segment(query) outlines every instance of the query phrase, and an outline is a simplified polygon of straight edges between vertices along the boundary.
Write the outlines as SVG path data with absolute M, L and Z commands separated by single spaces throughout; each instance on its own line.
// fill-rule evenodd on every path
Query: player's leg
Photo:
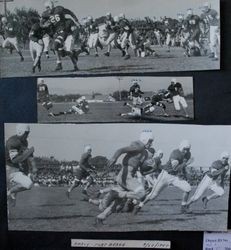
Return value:
M 19 47 L 18 41 L 16 37 L 12 38 L 10 38 L 10 41 L 9 39 L 11 45 L 15 48 L 20 57 L 21 62 L 24 61 L 24 58 L 21 51 Z
M 185 98 L 181 96 L 180 95 L 179 102 L 181 105 L 185 114 L 185 117 L 188 118 L 189 117 L 188 110 L 187 112 L 188 105 Z
M 219 186 L 215 181 L 214 183 L 212 183 L 209 187 L 210 190 L 214 192 L 211 195 L 203 197 L 203 200 L 204 208 L 208 207 L 207 206 L 207 204 L 210 200 L 219 198 L 219 197 L 223 196 L 225 192 L 223 187 Z
M 187 212 L 187 202 L 189 197 L 190 191 L 191 193 L 191 188 L 190 184 L 186 181 L 179 178 L 180 177 L 175 176 L 173 182 L 172 180 L 172 185 L 179 188 L 179 189 L 183 191 L 183 195 L 181 205 L 181 211 L 183 212 Z
M 39 71 L 41 71 L 41 58 L 43 51 L 44 45 L 42 40 L 40 40 L 40 43 L 34 43 L 34 49 L 36 53 L 36 55 L 33 65 L 32 71 L 34 72 L 37 66 L 38 66 Z
M 194 193 L 188 201 L 187 204 L 189 206 L 193 203 L 197 201 L 203 194 L 208 188 L 211 184 L 212 183 L 212 179 L 206 175 L 205 175 L 197 187 Z
M 169 115 L 166 111 L 166 105 L 165 104 L 161 102 L 157 102 L 156 105 L 157 106 L 161 107 L 164 114 L 164 116 L 168 117 Z
M 75 179 L 69 188 L 67 189 L 66 194 L 68 198 L 70 197 L 70 193 L 73 192 L 71 191 L 80 185 L 82 178 L 83 180 L 84 173 L 82 169 L 78 168 L 76 171 L 76 177 Z
M 49 50 L 50 40 L 50 36 L 49 35 L 45 35 L 43 38 L 44 48 L 44 52 L 46 56 L 47 60 L 49 57 Z
M 164 170 L 162 170 L 157 179 L 153 187 L 152 188 L 151 192 L 147 195 L 143 201 L 139 203 L 135 210 L 135 213 L 137 213 L 145 204 L 151 200 L 155 200 L 159 194 L 160 194 L 162 190 L 169 185 L 170 178 L 168 173 Z
M 59 34 L 56 34 L 54 41 L 54 48 L 57 61 L 56 62 L 56 68 L 55 70 L 57 71 L 62 70 L 62 63 L 61 59 L 62 55 L 64 42 L 65 40 L 64 36 L 64 32 L 63 32 Z
M 173 101 L 174 107 L 177 113 L 178 115 L 181 109 L 180 106 L 180 96 L 178 95 L 174 96 L 173 97 Z

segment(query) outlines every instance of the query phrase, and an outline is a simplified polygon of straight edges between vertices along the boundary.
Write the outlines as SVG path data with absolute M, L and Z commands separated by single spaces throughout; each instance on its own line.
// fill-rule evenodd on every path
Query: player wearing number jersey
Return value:
M 53 105 L 51 101 L 50 100 L 49 92 L 47 84 L 44 83 L 44 79 L 40 78 L 39 80 L 38 78 L 37 93 L 37 99 L 38 103 L 41 103 L 44 108 L 48 111 Z
M 193 203 L 197 201 L 203 194 L 208 189 L 214 192 L 211 195 L 203 197 L 202 200 L 204 204 L 204 208 L 206 208 L 209 200 L 214 199 L 221 197 L 224 193 L 224 180 L 227 173 L 230 167 L 228 162 L 230 156 L 228 152 L 222 152 L 219 160 L 213 162 L 209 170 L 205 175 L 199 184 L 195 192 L 188 202 L 187 201 L 187 206 L 189 206 Z
M 41 21 L 42 27 L 51 27 L 54 34 L 54 47 L 57 58 L 57 65 L 56 70 L 60 70 L 62 69 L 61 56 L 59 52 L 60 48 L 61 50 L 65 41 L 66 32 L 65 34 L 66 20 L 66 15 L 70 15 L 77 24 L 79 24 L 78 18 L 76 16 L 72 11 L 61 6 L 57 6 L 55 7 L 53 2 L 49 0 L 49 1 L 45 2 L 46 11 L 44 12 L 43 12 Z M 73 69 L 77 70 L 76 64 L 75 64 Z M 73 54 L 71 59 L 74 58 Z

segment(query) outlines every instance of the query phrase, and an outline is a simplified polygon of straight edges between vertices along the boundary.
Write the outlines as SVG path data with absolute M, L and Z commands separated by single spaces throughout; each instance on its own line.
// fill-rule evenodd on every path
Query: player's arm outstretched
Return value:
M 70 15 L 79 26 L 81 26 L 81 25 L 77 17 L 72 11 L 68 9 L 64 9 L 64 14 L 66 15 Z
M 17 164 L 18 164 L 22 163 L 27 160 L 31 157 L 33 156 L 34 151 L 34 147 L 30 147 L 32 148 L 25 149 L 22 153 L 20 153 L 16 150 L 12 150 L 8 151 L 10 152 L 10 158 L 12 163 Z

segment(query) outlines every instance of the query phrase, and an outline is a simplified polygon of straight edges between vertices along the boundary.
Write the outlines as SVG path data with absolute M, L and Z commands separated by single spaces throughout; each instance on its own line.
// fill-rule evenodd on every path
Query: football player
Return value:
M 201 19 L 203 19 L 206 26 L 208 27 L 209 31 L 209 35 L 210 47 L 211 53 L 209 57 L 213 59 L 212 60 L 216 61 L 218 60 L 218 56 L 220 43 L 220 25 L 219 16 L 217 11 L 211 8 L 211 5 L 207 2 L 205 3 L 204 4 L 202 10 Z
M 87 189 L 92 185 L 94 181 L 90 174 L 90 171 L 95 171 L 95 167 L 93 166 L 91 162 L 92 156 L 92 147 L 89 145 L 88 145 L 84 147 L 84 151 L 82 155 L 80 160 L 79 165 L 76 172 L 76 178 L 72 185 L 70 186 L 66 192 L 67 197 L 70 198 L 70 194 L 72 190 L 80 185 L 82 180 L 85 179 L 87 179 L 87 184 L 84 188 L 82 192 L 85 194 L 87 194 Z
M 197 15 L 194 15 L 192 8 L 187 10 L 186 22 L 188 22 L 184 25 L 186 25 L 188 29 L 190 34 L 189 39 L 188 37 L 189 42 L 192 42 L 194 46 L 198 48 L 201 54 L 205 54 L 207 53 L 205 49 L 204 48 L 203 44 L 201 43 L 200 38 L 202 34 L 201 28 L 201 24 L 203 24 L 203 20 Z
M 167 163 L 162 166 L 162 170 L 157 179 L 156 183 L 153 187 L 151 192 L 147 195 L 143 202 L 140 202 L 138 206 L 136 207 L 135 212 L 136 213 L 149 201 L 157 198 L 162 190 L 170 185 L 177 187 L 183 191 L 183 196 L 181 204 L 181 212 L 183 213 L 187 212 L 187 202 L 191 188 L 190 184 L 180 176 L 186 175 L 186 167 L 192 163 L 194 159 L 191 156 L 191 151 L 190 153 L 191 145 L 187 140 L 183 140 L 180 144 L 178 149 L 173 150 L 171 154 Z
M 142 108 L 140 107 L 137 106 L 139 105 L 132 105 L 126 102 L 125 101 L 124 106 L 129 106 L 127 107 L 131 108 L 131 112 L 125 113 L 121 113 L 120 116 L 125 117 L 131 117 L 138 118 L 142 116 Z
M 28 141 L 27 139 L 30 133 L 30 129 L 29 125 L 25 124 L 17 124 L 16 129 L 16 135 L 11 136 L 6 142 L 5 148 L 6 156 L 7 179 L 8 185 L 8 189 L 7 193 L 8 199 L 12 205 L 15 205 L 16 199 L 16 194 L 23 191 L 32 189 L 33 183 L 33 176 L 36 174 L 37 170 L 33 155 L 34 151 L 34 147 L 28 147 Z
M 213 162 L 209 170 L 205 175 L 199 184 L 195 192 L 192 197 L 191 197 L 187 203 L 188 208 L 192 203 L 193 203 L 197 201 L 203 194 L 206 190 L 211 190 L 212 194 L 208 196 L 204 196 L 202 199 L 205 208 L 207 207 L 207 203 L 212 199 L 215 199 L 220 197 L 225 194 L 224 193 L 224 180 L 227 173 L 230 168 L 229 164 L 229 160 L 230 156 L 228 152 L 222 152 L 219 160 Z M 220 178 L 220 181 L 217 180 Z
M 164 116 L 168 117 L 169 115 L 166 111 L 166 106 L 163 102 L 163 97 L 160 93 L 156 93 L 154 92 L 151 98 L 151 102 L 144 107 L 143 110 L 144 114 L 150 114 L 154 112 L 155 108 L 155 106 L 157 106 L 161 108 L 162 108 L 162 110 L 164 114 Z
M 177 82 L 176 78 L 173 78 L 172 77 L 170 87 L 169 85 L 168 90 L 172 97 L 175 109 L 178 112 L 180 112 L 182 106 L 186 118 L 190 118 L 189 117 L 187 110 L 188 105 L 184 97 L 184 93 L 183 91 L 182 84 L 178 82 Z
M 52 117 L 58 116 L 72 114 L 82 115 L 88 113 L 89 111 L 89 106 L 88 101 L 87 101 L 85 96 L 83 96 L 81 97 L 76 100 L 76 104 L 71 107 L 71 109 L 66 110 L 68 111 L 63 111 L 56 113 L 51 112 L 50 111 L 49 116 L 54 116 Z
M 124 155 L 122 162 L 122 168 L 116 178 L 116 183 L 117 181 L 118 186 L 110 192 L 107 198 L 111 203 L 107 202 L 107 206 L 103 208 L 103 212 L 97 216 L 97 223 L 101 223 L 114 211 L 116 206 L 123 200 L 127 200 L 128 199 L 134 201 L 132 202 L 139 201 L 145 196 L 145 190 L 143 185 L 140 181 L 136 174 L 139 168 L 144 162 L 147 158 L 147 154 L 146 149 L 151 147 L 154 139 L 153 135 L 151 130 L 143 130 L 138 141 L 132 142 L 129 146 L 118 149 L 108 163 L 108 171 L 110 171 L 110 168 L 116 163 L 118 158 L 122 155 Z
M 33 24 L 30 31 L 29 36 L 30 41 L 29 43 L 29 47 L 31 55 L 33 62 L 32 73 L 36 73 L 35 72 L 37 66 L 40 73 L 41 69 L 41 57 L 43 52 L 44 46 L 43 38 L 44 34 L 44 29 L 42 29 L 40 25 L 39 20 L 34 20 L 32 19 L 31 21 Z
M 39 78 L 38 80 L 37 91 L 37 102 L 42 104 L 42 105 L 47 111 L 50 110 L 53 106 L 52 102 L 50 100 L 49 90 L 47 84 L 45 84 L 45 82 L 43 78 Z
M 132 85 L 129 90 L 129 99 L 131 99 L 134 106 L 143 104 L 143 100 L 142 95 L 143 94 L 145 93 L 141 91 L 140 86 L 137 79 L 133 79 L 132 81 Z
M 53 37 L 54 41 L 54 47 L 57 58 L 57 63 L 56 70 L 62 70 L 61 56 L 59 52 L 60 48 L 62 51 L 62 48 L 66 39 L 68 35 L 65 29 L 66 29 L 66 15 L 68 15 L 72 17 L 76 24 L 80 25 L 78 19 L 74 13 L 72 11 L 61 6 L 54 6 L 54 3 L 50 0 L 49 0 L 45 2 L 45 6 L 46 10 L 43 12 L 41 22 L 42 27 L 46 28 L 49 27 L 51 28 L 54 35 Z M 74 66 L 74 70 L 77 70 L 76 65 L 75 63 Z M 74 55 L 71 55 L 71 57 L 74 62 Z
M 20 57 L 21 62 L 24 61 L 24 58 L 21 51 L 19 47 L 18 40 L 16 35 L 16 31 L 15 24 L 8 21 L 6 17 L 2 17 L 1 22 L 2 20 L 2 27 L 4 35 L 5 40 L 3 42 L 2 47 L 5 48 L 10 47 L 8 48 L 12 49 L 11 47 L 15 48 Z

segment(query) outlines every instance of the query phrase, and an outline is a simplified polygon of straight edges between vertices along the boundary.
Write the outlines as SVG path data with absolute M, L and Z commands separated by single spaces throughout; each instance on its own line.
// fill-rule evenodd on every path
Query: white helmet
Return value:
M 47 9 L 50 8 L 48 9 L 53 9 L 54 7 L 54 2 L 50 0 L 47 0 L 44 4 L 45 8 Z
M 82 95 L 81 100 L 86 100 L 86 98 L 87 97 L 83 96 Z
M 230 155 L 227 151 L 225 151 L 221 153 L 220 157 L 221 161 L 224 157 L 225 158 L 229 159 Z
M 124 13 L 120 13 L 119 16 L 120 20 L 121 19 L 125 18 L 125 14 Z
M 189 16 L 193 15 L 193 10 L 191 8 L 187 10 L 187 15 Z
M 156 154 L 158 158 L 159 157 L 162 155 L 163 158 L 163 151 L 162 150 L 158 150 Z
M 107 15 L 106 16 L 110 17 L 109 16 L 111 17 L 111 13 L 109 12 L 105 14 Z
M 7 18 L 6 17 L 2 17 L 1 20 L 1 21 L 3 24 L 7 23 Z
M 92 147 L 90 145 L 86 145 L 84 148 L 84 153 L 86 153 L 90 150 L 92 150 Z
M 176 83 L 177 82 L 176 78 L 172 78 L 171 81 L 171 82 Z
M 203 12 L 204 11 L 208 11 L 211 7 L 211 4 L 209 2 L 205 2 L 202 7 Z
M 16 132 L 17 136 L 21 136 L 24 135 L 25 132 L 30 132 L 30 126 L 27 124 L 17 124 L 16 127 Z
M 38 78 L 38 84 L 40 84 L 44 83 L 44 79 L 42 78 Z
M 179 150 L 182 151 L 185 149 L 190 149 L 191 147 L 191 145 L 188 140 L 184 140 L 180 143 L 179 148 Z
M 153 134 L 151 130 L 143 130 L 140 135 L 139 141 L 140 140 L 145 146 L 151 139 L 153 142 L 154 138 Z
M 119 22 L 119 17 L 118 16 L 114 16 L 113 20 L 115 21 L 113 22 Z
M 88 21 L 92 21 L 93 19 L 93 17 L 92 16 L 88 16 L 87 19 Z

